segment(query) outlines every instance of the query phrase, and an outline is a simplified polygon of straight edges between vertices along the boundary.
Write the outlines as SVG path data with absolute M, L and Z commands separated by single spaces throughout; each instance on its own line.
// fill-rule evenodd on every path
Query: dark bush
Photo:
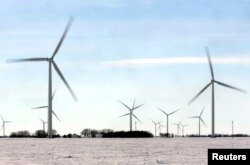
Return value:
M 43 130 L 37 130 L 35 133 L 34 137 L 40 138 L 44 138 L 47 137 L 47 133 Z

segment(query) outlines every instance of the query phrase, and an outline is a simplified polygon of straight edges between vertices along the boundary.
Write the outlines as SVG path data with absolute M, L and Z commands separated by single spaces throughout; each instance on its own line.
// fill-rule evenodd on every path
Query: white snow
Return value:
M 150 165 L 159 164 L 183 164 L 198 165 L 207 164 L 207 148 L 250 148 L 250 138 L 217 138 L 213 139 L 209 138 L 174 138 L 170 139 L 164 138 L 152 138 L 144 139 L 140 138 L 126 139 L 104 139 L 100 138 L 92 139 L 83 138 L 79 139 L 44 139 L 26 138 L 22 139 L 10 138 L 0 138 L 0 165 L 52 165 L 56 164 L 61 165 L 93 165 L 108 165 L 112 164 L 119 165 L 137 165 L 146 164 Z

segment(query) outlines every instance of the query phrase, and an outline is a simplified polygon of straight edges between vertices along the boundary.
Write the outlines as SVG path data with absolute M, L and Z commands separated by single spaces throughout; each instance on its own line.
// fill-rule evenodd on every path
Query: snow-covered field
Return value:
M 93 164 L 106 165 L 112 164 L 123 165 L 127 164 L 131 165 L 144 164 L 152 165 L 157 164 L 185 164 L 196 165 L 207 164 L 207 148 L 250 148 L 250 138 L 218 138 L 214 139 L 208 138 L 176 138 L 168 139 L 164 138 L 134 139 L 103 139 L 99 138 L 93 139 L 38 139 L 30 138 L 24 139 L 0 138 L 0 165 L 47 165 L 51 164 L 66 165 L 76 164 L 79 165 L 89 165 Z

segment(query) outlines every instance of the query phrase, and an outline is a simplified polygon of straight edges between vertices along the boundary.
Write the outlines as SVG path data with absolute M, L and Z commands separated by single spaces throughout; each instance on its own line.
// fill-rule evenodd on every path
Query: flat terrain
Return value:
M 0 165 L 47 165 L 51 164 L 66 165 L 76 164 L 77 165 L 89 165 L 93 164 L 106 165 L 112 164 L 123 165 L 137 165 L 146 164 L 150 165 L 159 164 L 183 164 L 198 165 L 207 164 L 207 148 L 250 148 L 250 138 L 218 138 L 214 139 L 208 138 L 176 138 L 168 139 L 164 138 L 134 139 L 102 139 L 98 138 L 94 139 L 36 139 L 30 138 L 24 139 L 0 138 Z

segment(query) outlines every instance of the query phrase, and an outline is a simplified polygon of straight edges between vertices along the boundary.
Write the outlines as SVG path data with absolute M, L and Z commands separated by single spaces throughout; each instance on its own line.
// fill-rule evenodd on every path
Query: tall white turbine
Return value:
M 39 109 L 48 108 L 48 106 L 38 106 L 40 107 L 31 108 L 34 109 Z M 58 119 L 58 121 L 62 122 L 61 121 L 54 111 L 52 107 L 52 111 L 53 115 Z M 52 96 L 52 102 L 55 96 L 56 90 L 55 90 Z
M 70 17 L 70 18 L 67 25 L 65 30 L 62 36 L 53 53 L 51 57 L 49 59 L 48 57 L 44 58 L 45 57 L 37 58 L 33 58 L 19 59 L 9 60 L 6 62 L 11 62 L 9 63 L 16 62 L 48 62 L 49 66 L 48 79 L 48 137 L 51 138 L 52 138 L 53 134 L 52 127 L 52 89 L 52 66 L 53 66 L 55 70 L 66 86 L 71 94 L 75 101 L 77 101 L 77 100 L 76 96 L 71 88 L 64 77 L 56 63 L 55 64 L 54 58 L 56 55 L 64 40 L 71 25 L 73 21 L 73 17 Z
M 137 119 L 138 121 L 142 123 L 139 118 L 135 115 L 134 114 L 134 110 L 139 108 L 145 104 L 142 104 L 135 107 L 135 101 L 136 101 L 135 99 L 132 107 L 133 108 L 131 108 L 124 103 L 120 101 L 119 102 L 126 107 L 129 111 L 130 112 L 119 117 L 123 117 L 129 115 L 130 117 L 130 126 L 129 127 L 131 132 L 132 130 L 132 119 L 133 117 Z
M 45 124 L 48 122 L 46 122 L 40 118 L 39 118 L 43 125 L 43 131 L 45 131 Z
M 151 119 L 151 120 L 154 124 L 155 128 L 155 136 L 157 136 L 157 125 L 158 123 Z
M 1 118 L 3 123 L 2 126 L 3 132 L 3 136 L 5 136 L 5 125 L 6 123 L 10 123 L 12 121 L 5 121 L 3 117 L 0 115 Z
M 181 109 L 178 109 L 170 113 L 166 113 L 165 111 L 160 108 L 158 108 L 160 111 L 166 115 L 166 132 L 168 137 L 169 135 L 169 116 L 175 113 Z
M 209 50 L 207 47 L 205 49 L 207 56 L 209 64 L 211 75 L 211 80 L 196 96 L 188 103 L 190 104 L 195 100 L 210 86 L 212 86 L 212 103 L 211 107 L 212 115 L 211 114 L 212 118 L 212 122 L 211 137 L 215 137 L 215 98 L 214 85 L 216 84 L 235 90 L 241 92 L 246 93 L 246 91 L 236 87 L 234 87 L 218 81 L 214 79 L 214 73 L 211 60 Z
M 199 116 L 194 116 L 189 118 L 197 118 L 198 120 L 198 131 L 199 137 L 201 132 L 201 127 L 200 122 L 201 122 L 206 126 L 205 122 L 204 121 L 201 117 L 204 111 L 204 106 Z

